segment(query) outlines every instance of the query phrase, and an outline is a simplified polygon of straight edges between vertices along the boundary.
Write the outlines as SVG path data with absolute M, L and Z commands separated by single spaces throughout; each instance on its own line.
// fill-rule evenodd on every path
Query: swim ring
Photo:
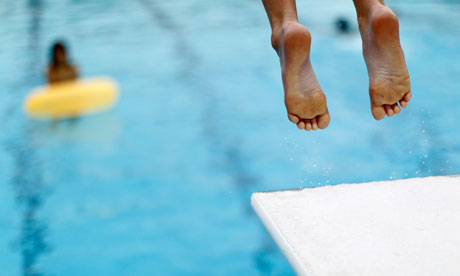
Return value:
M 24 109 L 27 114 L 32 117 L 42 119 L 61 119 L 77 117 L 84 115 L 101 111 L 110 108 L 115 104 L 118 97 L 118 90 L 115 82 L 108 78 L 97 78 L 93 79 L 71 81 L 67 81 L 48 85 L 37 89 L 29 94 L 24 103 Z

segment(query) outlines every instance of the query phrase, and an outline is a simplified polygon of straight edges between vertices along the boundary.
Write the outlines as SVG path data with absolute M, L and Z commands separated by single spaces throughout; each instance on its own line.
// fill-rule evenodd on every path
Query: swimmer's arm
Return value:
M 57 81 L 56 72 L 55 74 L 54 70 L 50 67 L 49 66 L 46 72 L 46 77 L 48 81 L 48 83 L 53 83 Z
M 79 72 L 77 67 L 73 65 L 71 66 L 72 70 L 72 79 L 74 79 L 75 80 L 79 78 Z

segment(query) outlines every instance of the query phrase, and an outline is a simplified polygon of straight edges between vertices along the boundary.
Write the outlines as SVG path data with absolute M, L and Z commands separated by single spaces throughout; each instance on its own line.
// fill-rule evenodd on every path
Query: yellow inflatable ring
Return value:
M 25 112 L 31 117 L 43 119 L 62 119 L 82 116 L 87 114 L 101 111 L 110 108 L 115 104 L 118 97 L 118 90 L 115 82 L 107 78 L 93 79 L 61 82 L 43 87 L 39 88 L 28 95 L 24 105 Z

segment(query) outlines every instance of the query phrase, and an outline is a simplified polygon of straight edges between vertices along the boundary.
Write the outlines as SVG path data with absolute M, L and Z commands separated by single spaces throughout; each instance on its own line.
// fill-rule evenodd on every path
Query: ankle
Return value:
M 279 51 L 278 50 L 280 44 L 280 42 L 282 35 L 282 28 L 280 27 L 276 28 L 273 28 L 272 30 L 271 39 L 271 43 L 272 47 L 275 51 Z
M 398 22 L 396 14 L 388 7 L 384 5 L 380 4 L 376 4 L 368 9 L 362 12 L 358 12 L 358 24 L 361 31 L 362 31 L 370 27 L 373 29 L 377 28 L 383 24 L 394 22 Z
M 277 25 L 277 26 L 272 28 L 271 40 L 271 44 L 274 50 L 278 52 L 280 49 L 281 44 L 282 46 L 282 41 L 289 30 L 293 28 L 290 27 L 294 25 L 299 25 L 298 21 L 296 20 L 287 20 L 282 23 Z

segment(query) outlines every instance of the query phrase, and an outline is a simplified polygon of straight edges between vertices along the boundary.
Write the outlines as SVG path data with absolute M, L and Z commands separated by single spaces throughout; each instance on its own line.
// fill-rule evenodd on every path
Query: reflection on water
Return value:
M 29 0 L 28 2 L 28 6 L 30 14 L 30 19 L 31 19 L 29 27 L 29 31 L 30 37 L 29 44 L 32 48 L 36 48 L 40 41 L 40 31 L 41 23 L 42 5 L 42 1 L 40 0 Z
M 191 93 L 197 91 L 196 96 L 200 98 L 203 108 L 201 124 L 203 139 L 207 141 L 209 146 L 220 158 L 221 162 L 209 164 L 215 169 L 218 169 L 226 173 L 234 185 L 235 190 L 238 194 L 246 216 L 250 219 L 257 220 L 248 199 L 255 186 L 260 184 L 256 174 L 252 174 L 249 168 L 250 163 L 240 147 L 240 142 L 238 137 L 233 138 L 225 137 L 219 130 L 219 123 L 218 119 L 215 115 L 218 104 L 216 97 L 212 92 L 217 91 L 207 79 L 200 78 L 196 73 L 196 68 L 200 66 L 200 53 L 194 52 L 189 46 L 183 29 L 168 12 L 160 7 L 161 2 L 153 0 L 139 0 L 144 6 L 151 16 L 155 23 L 168 32 L 175 41 L 176 56 L 181 58 L 182 65 L 179 69 L 178 79 L 186 84 Z M 263 239 L 259 248 L 253 253 L 255 265 L 262 274 L 270 276 L 272 267 L 267 257 L 278 251 L 274 245 L 270 237 L 266 234 L 265 229 L 260 228 Z
M 113 113 L 108 112 L 104 114 L 94 115 L 86 118 L 67 120 L 55 122 L 28 121 L 25 128 L 19 128 L 20 133 L 16 136 L 24 139 L 12 141 L 7 141 L 5 147 L 12 157 L 14 170 L 10 182 L 16 198 L 18 209 L 21 213 L 21 222 L 19 238 L 14 243 L 14 249 L 21 253 L 23 275 L 32 276 L 43 275 L 39 263 L 40 256 L 51 251 L 48 221 L 40 216 L 40 212 L 51 193 L 51 188 L 44 179 L 42 166 L 44 162 L 39 153 L 41 149 L 45 148 L 46 143 L 53 143 L 57 141 L 66 142 L 70 144 L 83 143 L 96 143 L 110 145 L 118 136 L 120 132 L 120 127 L 118 119 Z
M 26 79 L 28 83 L 32 80 L 39 80 L 41 73 L 45 70 L 42 68 L 40 68 L 41 63 L 39 61 L 42 54 L 41 41 L 41 20 L 42 14 L 43 4 L 41 0 L 28 0 L 28 8 L 30 19 L 28 30 L 28 37 L 29 35 L 28 43 L 30 58 L 28 59 L 29 63 L 25 65 Z
M 31 208 L 24 212 L 23 218 L 20 245 L 22 256 L 22 265 L 23 275 L 42 275 L 42 273 L 37 270 L 38 257 L 44 253 L 50 251 L 49 247 L 45 240 L 46 234 L 47 229 L 45 224 L 41 224 L 36 218 L 36 214 L 35 213 L 36 209 Z
M 19 211 L 21 212 L 20 229 L 19 237 L 13 243 L 13 248 L 21 253 L 21 265 L 22 275 L 27 276 L 36 276 L 43 275 L 39 267 L 39 260 L 42 255 L 52 250 L 47 240 L 48 234 L 48 227 L 45 221 L 40 218 L 40 212 L 50 191 L 43 181 L 41 162 L 37 152 L 37 145 L 34 144 L 33 137 L 34 130 L 30 124 L 25 127 L 19 127 L 15 130 L 18 132 L 15 139 L 6 141 L 6 148 L 12 157 L 13 163 L 13 173 L 10 182 L 15 195 Z M 41 30 L 42 0 L 28 0 L 27 5 L 30 20 L 28 30 L 28 38 L 29 58 L 25 59 L 28 63 L 22 64 L 23 70 L 23 84 L 35 83 L 39 83 L 43 68 L 40 68 L 40 57 L 42 54 L 42 50 L 40 46 L 41 40 Z M 17 109 L 16 107 L 21 98 L 16 96 L 12 102 L 11 106 L 10 115 L 16 115 Z M 17 88 L 23 86 L 21 83 Z
M 192 52 L 182 27 L 174 21 L 173 17 L 160 7 L 162 1 L 152 0 L 139 0 L 140 4 L 144 7 L 156 24 L 160 27 L 168 32 L 170 36 L 174 39 L 174 45 L 175 53 L 176 57 L 180 58 L 181 66 L 179 66 L 179 70 L 178 79 L 187 78 L 191 78 L 190 74 L 194 71 L 194 67 L 196 67 L 197 63 L 196 55 Z
M 22 259 L 22 269 L 23 275 L 42 275 L 39 271 L 38 265 L 39 257 L 45 253 L 50 251 L 50 247 L 47 241 L 47 236 L 48 232 L 46 223 L 40 219 L 39 213 L 45 202 L 46 197 L 50 192 L 49 188 L 44 184 L 40 166 L 40 161 L 35 148 L 27 138 L 31 136 L 28 128 L 22 136 L 27 140 L 21 141 L 12 141 L 6 145 L 14 161 L 14 169 L 11 182 L 19 209 L 21 212 L 21 225 L 20 236 L 14 244 L 16 249 L 20 251 Z

